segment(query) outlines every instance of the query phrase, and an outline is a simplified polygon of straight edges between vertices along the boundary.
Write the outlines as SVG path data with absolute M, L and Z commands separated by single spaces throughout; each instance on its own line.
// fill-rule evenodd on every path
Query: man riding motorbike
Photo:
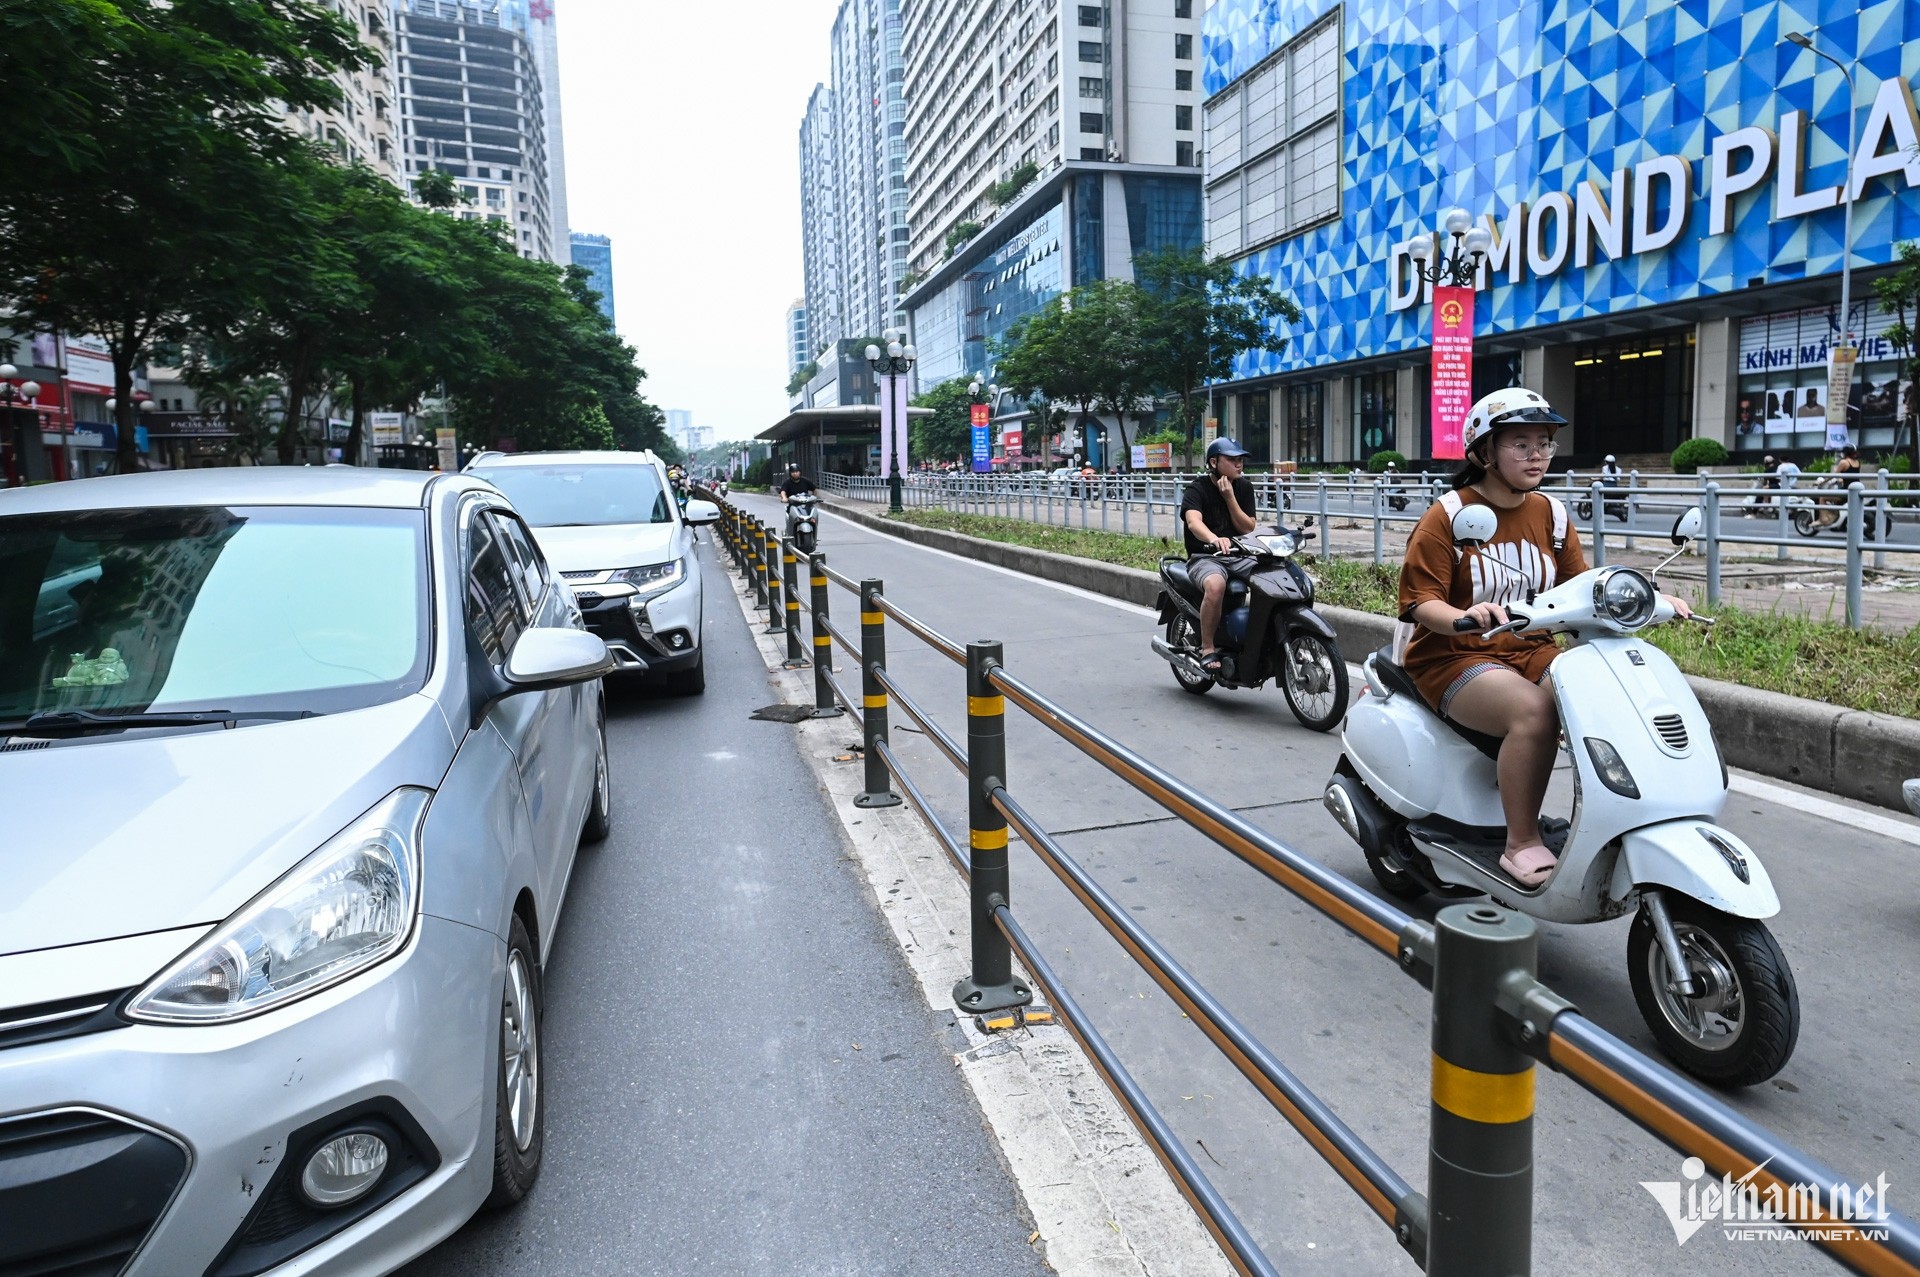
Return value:
M 1229 438 L 1219 438 L 1209 445 L 1205 454 L 1206 473 L 1195 478 L 1183 494 L 1180 513 L 1189 560 L 1188 577 L 1202 592 L 1200 615 L 1200 664 L 1211 674 L 1219 674 L 1224 666 L 1215 647 L 1215 637 L 1222 615 L 1230 568 L 1214 555 L 1233 551 L 1233 537 L 1251 532 L 1256 528 L 1254 487 L 1243 475 L 1247 451 Z
M 815 493 L 814 485 L 802 475 L 801 470 L 797 463 L 790 463 L 787 470 L 787 478 L 778 488 L 784 506 L 791 497 L 806 493 Z
M 1563 502 L 1536 491 L 1546 476 L 1563 419 L 1540 395 L 1521 387 L 1488 394 L 1469 410 L 1463 433 L 1465 459 L 1451 481 L 1453 490 L 1422 517 L 1409 538 L 1400 584 L 1401 620 L 1412 628 L 1401 663 L 1437 713 L 1471 730 L 1502 738 L 1496 767 L 1508 838 L 1499 865 L 1522 886 L 1535 887 L 1549 876 L 1557 860 L 1543 843 L 1538 820 L 1558 748 L 1559 722 L 1548 671 L 1559 650 L 1549 636 L 1481 635 L 1509 621 L 1504 607 L 1587 570 L 1586 559 Z M 1499 521 L 1495 536 L 1470 557 L 1456 551 L 1451 522 L 1461 505 L 1490 505 Z M 1671 599 L 1679 617 L 1691 615 L 1684 601 Z M 1466 633 L 1455 630 L 1463 618 L 1472 621 Z

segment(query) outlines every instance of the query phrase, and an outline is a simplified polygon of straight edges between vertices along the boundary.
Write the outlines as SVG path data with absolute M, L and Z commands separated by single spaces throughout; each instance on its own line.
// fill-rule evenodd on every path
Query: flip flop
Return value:
M 1557 858 L 1545 846 L 1533 846 L 1514 851 L 1509 849 L 1500 859 L 1500 867 L 1522 886 L 1530 888 L 1538 887 L 1548 879 L 1557 864 Z
M 1224 672 L 1224 668 L 1221 653 L 1216 649 L 1199 653 L 1199 663 L 1202 669 L 1211 675 L 1218 675 Z

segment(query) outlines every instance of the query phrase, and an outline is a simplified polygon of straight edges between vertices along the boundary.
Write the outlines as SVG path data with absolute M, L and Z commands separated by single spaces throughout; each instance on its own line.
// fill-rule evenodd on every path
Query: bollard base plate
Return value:
M 833 707 L 819 708 L 814 709 L 810 717 L 814 719 L 828 719 L 842 717 L 843 711 L 838 705 Z
M 776 635 L 785 634 L 785 625 L 776 623 L 765 626 L 762 631 L 763 634 Z
M 811 667 L 811 662 L 804 658 L 791 658 L 782 662 L 781 668 L 787 670 L 791 670 Z
M 978 1014 L 1026 1006 L 1032 1002 L 1034 994 L 1027 985 L 1017 979 L 998 985 L 978 985 L 971 977 L 957 982 L 953 989 L 954 1001 L 963 1014 Z
M 858 808 L 867 809 L 893 807 L 901 804 L 903 800 L 900 795 L 887 791 L 872 793 L 861 793 L 854 798 L 854 805 Z

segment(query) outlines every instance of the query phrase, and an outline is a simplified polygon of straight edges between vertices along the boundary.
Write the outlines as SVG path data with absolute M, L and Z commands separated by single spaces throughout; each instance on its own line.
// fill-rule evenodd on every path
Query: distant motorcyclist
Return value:
M 804 494 L 813 494 L 816 490 L 814 485 L 802 474 L 801 469 L 797 463 L 790 463 L 787 469 L 787 476 L 779 488 L 783 505 L 792 497 Z
M 1200 663 L 1210 673 L 1220 673 L 1223 664 L 1215 646 L 1216 631 L 1222 616 L 1230 569 L 1215 555 L 1233 550 L 1233 538 L 1253 531 L 1256 527 L 1254 487 L 1243 475 L 1247 451 L 1229 438 L 1218 438 L 1208 446 L 1205 455 L 1206 473 L 1195 477 L 1183 495 L 1180 512 L 1189 560 L 1188 577 L 1202 593 L 1200 616 Z
M 1627 503 L 1619 499 L 1624 478 L 1624 471 L 1613 454 L 1606 454 L 1600 472 L 1603 483 L 1603 498 L 1607 514 L 1626 522 L 1628 517 Z

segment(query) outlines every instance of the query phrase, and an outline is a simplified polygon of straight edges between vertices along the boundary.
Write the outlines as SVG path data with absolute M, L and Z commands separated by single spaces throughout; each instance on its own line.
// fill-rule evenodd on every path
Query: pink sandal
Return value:
M 1518 884 L 1528 888 L 1538 887 L 1548 879 L 1557 864 L 1557 858 L 1545 846 L 1532 846 L 1515 851 L 1509 850 L 1500 859 L 1500 867 L 1510 875 Z

